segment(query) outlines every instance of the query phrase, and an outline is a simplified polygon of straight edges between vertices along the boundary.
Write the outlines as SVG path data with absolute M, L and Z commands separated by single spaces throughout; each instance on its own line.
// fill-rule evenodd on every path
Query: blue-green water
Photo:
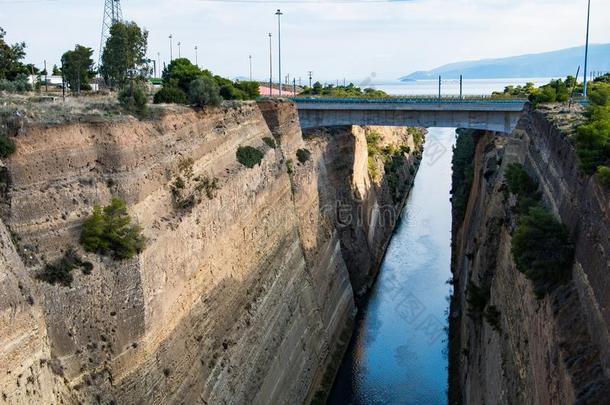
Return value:
M 455 130 L 432 128 L 427 136 L 424 157 L 398 227 L 391 241 L 378 278 L 365 307 L 361 310 L 353 337 L 330 395 L 328 404 L 445 404 L 447 385 L 446 331 L 448 303 L 447 298 L 452 291 L 446 281 L 450 279 L 451 233 L 451 207 L 450 203 L 452 147 L 455 139 Z

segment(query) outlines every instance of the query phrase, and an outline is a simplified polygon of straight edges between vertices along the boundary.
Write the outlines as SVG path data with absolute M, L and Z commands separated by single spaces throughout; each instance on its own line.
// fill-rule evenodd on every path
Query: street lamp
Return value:
M 270 70 L 269 89 L 269 95 L 272 96 L 272 83 L 273 77 L 272 64 L 273 66 L 272 59 L 272 33 L 268 33 L 269 39 L 269 59 L 270 65 L 269 63 Z
M 585 51 L 584 76 L 584 89 L 583 93 L 585 100 L 587 97 L 587 85 L 588 63 L 588 56 L 589 38 L 590 18 L 591 0 L 588 1 L 587 20 L 586 42 Z
M 159 71 L 160 74 L 161 72 L 160 55 L 160 52 L 157 52 L 157 64 Z M 157 76 L 157 72 L 155 72 L 155 76 L 158 77 L 160 76 Z
M 249 55 L 249 80 L 252 81 L 252 55 Z
M 179 58 L 181 58 L 181 42 L 178 42 L 177 45 L 178 46 Z
M 196 65 L 198 68 L 198 46 L 195 46 L 195 53 Z
M 278 73 L 279 89 L 279 95 L 281 98 L 282 92 L 282 83 L 281 62 L 281 16 L 284 14 L 279 10 L 281 9 L 277 9 L 277 12 L 274 14 L 278 16 L 278 59 L 279 69 Z
M 173 60 L 173 35 L 171 34 L 169 35 L 170 45 L 170 64 Z

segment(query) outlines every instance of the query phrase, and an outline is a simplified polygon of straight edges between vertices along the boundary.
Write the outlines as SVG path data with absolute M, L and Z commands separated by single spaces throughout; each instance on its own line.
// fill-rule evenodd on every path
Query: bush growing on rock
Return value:
M 260 165 L 264 156 L 264 154 L 259 150 L 253 147 L 249 146 L 243 146 L 245 147 L 240 146 L 236 153 L 237 160 L 243 165 L 249 168 L 252 168 L 257 165 Z
M 80 241 L 86 251 L 101 254 L 111 254 L 115 260 L 123 260 L 131 258 L 143 250 L 145 243 L 145 239 L 139 226 L 132 224 L 125 202 L 118 198 L 113 198 L 110 204 L 102 209 L 100 206 L 95 206 L 92 215 L 85 220 L 82 228 Z
M 517 194 L 518 224 L 512 239 L 512 253 L 517 269 L 521 272 L 532 282 L 535 294 L 538 298 L 542 298 L 560 284 L 569 279 L 574 258 L 574 251 L 567 228 L 562 224 L 547 210 L 541 204 L 541 195 L 539 191 L 537 182 L 529 176 L 521 164 L 510 164 L 505 175 L 510 193 Z
M 119 94 L 118 99 L 123 108 L 127 111 L 141 117 L 146 116 L 148 109 L 147 110 L 148 97 L 147 92 L 142 83 L 134 83 L 123 88 Z
M 220 104 L 222 100 L 218 86 L 213 80 L 205 76 L 193 80 L 190 85 L 189 90 L 189 101 L 196 106 L 201 107 L 209 105 L 212 106 L 216 106 Z
M 305 164 L 306 162 L 310 160 L 311 156 L 311 152 L 307 149 L 298 149 L 296 153 L 297 157 L 297 158 L 301 164 Z
M 540 299 L 569 278 L 574 258 L 574 253 L 567 228 L 562 224 L 550 213 L 540 207 L 532 207 L 528 214 L 521 217 L 512 241 L 512 252 L 518 270 L 523 273 L 533 282 L 535 294 Z
M 41 272 L 36 275 L 36 278 L 53 285 L 59 284 L 66 287 L 70 286 L 73 280 L 72 271 L 78 268 L 81 268 L 84 274 L 90 274 L 93 267 L 92 263 L 83 261 L 81 259 L 73 248 L 69 248 L 64 255 L 64 256 L 54 263 L 46 265 Z
M 13 140 L 12 139 L 5 135 L 0 133 L 0 158 L 6 158 L 13 154 L 16 150 L 16 146 Z
M 276 143 L 274 139 L 270 137 L 264 137 L 263 140 L 270 148 L 275 149 L 276 147 Z
M 172 103 L 177 104 L 187 104 L 187 94 L 181 89 L 177 87 L 173 86 L 165 86 L 157 92 L 154 97 L 154 104 L 168 104 Z
M 610 167 L 606 166 L 599 166 L 597 170 L 600 182 L 606 187 L 610 188 Z

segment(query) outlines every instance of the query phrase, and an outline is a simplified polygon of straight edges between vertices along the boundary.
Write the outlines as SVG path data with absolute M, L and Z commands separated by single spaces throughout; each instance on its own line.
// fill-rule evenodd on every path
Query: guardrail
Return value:
M 397 97 L 387 98 L 335 98 L 313 97 L 290 97 L 289 100 L 298 103 L 348 103 L 361 104 L 365 103 L 369 104 L 374 103 L 392 103 L 415 104 L 447 103 L 452 104 L 513 104 L 519 105 L 527 103 L 528 99 L 505 99 L 483 98 L 445 98 L 423 97 L 415 97 L 401 98 Z

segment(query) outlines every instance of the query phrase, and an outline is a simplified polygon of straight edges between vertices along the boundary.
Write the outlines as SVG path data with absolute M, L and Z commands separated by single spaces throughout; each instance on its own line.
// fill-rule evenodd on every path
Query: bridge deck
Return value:
M 428 111 L 480 111 L 513 112 L 523 111 L 524 107 L 528 100 L 520 99 L 497 100 L 489 99 L 427 98 L 389 98 L 369 99 L 347 98 L 318 98 L 297 97 L 289 99 L 297 104 L 298 110 L 377 110 Z

